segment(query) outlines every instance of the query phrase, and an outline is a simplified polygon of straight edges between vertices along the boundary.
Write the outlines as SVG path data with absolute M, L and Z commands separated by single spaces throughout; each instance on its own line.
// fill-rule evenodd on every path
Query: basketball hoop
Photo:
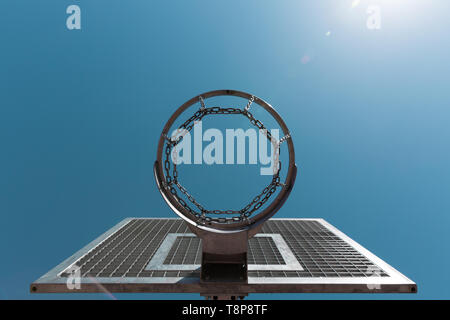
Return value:
M 157 151 L 157 159 L 154 165 L 154 173 L 158 188 L 164 199 L 173 211 L 187 222 L 192 231 L 203 239 L 202 274 L 202 280 L 246 281 L 247 265 L 246 261 L 247 241 L 260 230 L 264 222 L 275 214 L 282 206 L 287 199 L 294 185 L 297 170 L 295 162 L 295 153 L 291 135 L 284 121 L 271 105 L 259 98 L 244 92 L 232 90 L 217 90 L 201 94 L 186 102 L 174 112 L 164 127 L 159 140 Z M 274 157 L 275 163 L 271 182 L 243 208 L 238 210 L 217 210 L 205 209 L 189 192 L 181 183 L 178 177 L 177 165 L 171 161 L 171 152 L 194 127 L 197 122 L 202 120 L 205 116 L 231 114 L 244 116 L 249 119 L 250 124 L 258 128 L 267 138 L 274 147 Z M 256 119 L 249 109 L 255 104 L 263 108 L 275 119 L 283 132 L 283 137 L 277 141 L 261 121 Z M 218 96 L 235 96 L 248 100 L 245 108 L 237 108 L 207 107 L 204 100 Z M 169 137 L 169 131 L 174 123 L 184 111 L 196 103 L 200 104 L 199 109 L 178 128 L 173 136 Z M 281 144 L 286 142 L 289 154 L 288 169 L 284 182 L 280 181 L 281 162 L 279 158 Z M 224 265 L 229 269 L 233 264 L 236 271 L 225 276 Z M 277 189 L 281 189 L 279 193 L 270 204 L 266 204 Z M 183 200 L 182 193 L 188 201 Z

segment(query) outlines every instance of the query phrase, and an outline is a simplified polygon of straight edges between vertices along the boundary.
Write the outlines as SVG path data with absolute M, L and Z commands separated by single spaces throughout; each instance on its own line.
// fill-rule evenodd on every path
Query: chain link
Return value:
M 248 103 L 245 108 L 244 111 L 248 111 L 249 110 L 251 105 L 253 102 L 255 97 L 252 95 L 248 102 Z

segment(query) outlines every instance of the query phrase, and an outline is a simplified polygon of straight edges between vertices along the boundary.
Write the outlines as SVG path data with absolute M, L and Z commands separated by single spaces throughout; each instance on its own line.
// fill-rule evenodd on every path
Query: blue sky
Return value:
M 449 271 L 450 183 L 450 92 L 449 2 L 444 0 L 340 1 L 193 1 L 43 0 L 37 1 L 1 0 L 0 39 L 0 212 L 2 224 L 0 243 L 3 258 L 0 267 L 0 299 L 83 298 L 109 298 L 104 295 L 29 295 L 27 285 L 125 217 L 173 217 L 157 190 L 152 174 L 158 137 L 164 124 L 176 107 L 193 96 L 210 90 L 228 88 L 250 92 L 272 103 L 286 121 L 292 133 L 300 172 L 291 196 L 277 217 L 319 217 L 324 218 L 416 282 L 419 288 L 418 295 L 267 295 L 253 298 L 321 299 L 348 298 L 360 299 L 399 298 L 449 299 Z M 73 3 L 79 5 L 82 13 L 82 30 L 66 29 L 66 8 Z M 377 5 L 381 10 L 381 29 L 371 31 L 366 25 L 368 5 Z M 117 295 L 118 298 L 172 299 L 200 297 L 196 295 Z M 208 188 L 203 196 L 214 196 L 214 188 Z

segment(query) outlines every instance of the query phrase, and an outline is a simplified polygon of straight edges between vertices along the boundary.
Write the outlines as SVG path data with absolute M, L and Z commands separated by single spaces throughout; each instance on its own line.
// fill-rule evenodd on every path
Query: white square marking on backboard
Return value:
M 202 266 L 198 264 L 163 264 L 168 255 L 178 236 L 179 237 L 197 237 L 191 233 L 168 233 L 164 240 L 144 270 L 163 270 L 168 271 L 172 270 L 181 271 L 187 271 L 196 270 Z M 285 263 L 286 264 L 269 264 L 265 265 L 257 264 L 248 264 L 248 271 L 302 271 L 303 269 L 299 262 L 296 258 L 283 238 L 280 234 L 270 234 L 258 234 L 254 237 L 268 237 L 272 238 Z

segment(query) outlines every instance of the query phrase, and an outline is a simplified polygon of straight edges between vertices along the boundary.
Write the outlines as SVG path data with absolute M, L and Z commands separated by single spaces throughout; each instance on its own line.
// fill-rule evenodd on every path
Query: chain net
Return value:
M 175 131 L 175 134 L 171 137 L 166 136 L 164 168 L 165 172 L 165 180 L 162 186 L 169 191 L 182 207 L 197 218 L 198 222 L 216 222 L 220 223 L 239 222 L 247 219 L 265 204 L 278 188 L 285 186 L 280 181 L 281 161 L 279 160 L 281 144 L 291 136 L 288 134 L 279 140 L 275 139 L 260 120 L 255 119 L 249 110 L 254 99 L 253 95 L 244 109 L 236 108 L 211 107 L 207 108 L 202 97 L 200 97 L 201 107 Z M 251 124 L 261 130 L 270 142 L 275 146 L 274 151 L 274 171 L 271 182 L 256 196 L 246 206 L 239 210 L 208 210 L 197 201 L 181 183 L 178 174 L 177 165 L 170 161 L 172 150 L 175 159 L 177 155 L 176 146 L 181 142 L 185 135 L 193 129 L 196 123 L 202 120 L 206 115 L 217 115 L 219 114 L 236 114 L 246 116 Z M 190 206 L 179 194 L 183 194 L 190 203 Z

